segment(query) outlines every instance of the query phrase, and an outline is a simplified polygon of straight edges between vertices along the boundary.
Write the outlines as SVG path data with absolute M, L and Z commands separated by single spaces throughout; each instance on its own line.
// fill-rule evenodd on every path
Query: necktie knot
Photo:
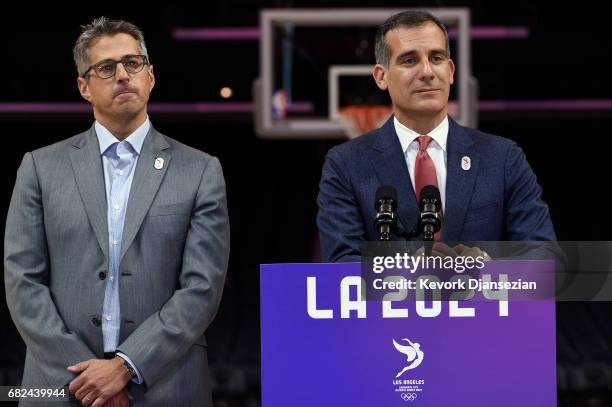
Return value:
M 421 153 L 425 152 L 432 141 L 432 137 L 425 135 L 423 135 L 416 138 L 419 143 L 419 150 Z

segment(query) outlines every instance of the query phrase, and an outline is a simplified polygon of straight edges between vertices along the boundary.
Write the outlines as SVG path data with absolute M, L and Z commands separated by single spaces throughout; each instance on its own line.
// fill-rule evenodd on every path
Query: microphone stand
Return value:
M 431 256 L 435 236 L 435 232 L 441 228 L 441 219 L 439 213 L 441 207 L 440 202 L 440 194 L 437 186 L 427 185 L 421 190 L 420 213 L 415 229 L 408 231 L 398 227 L 395 212 L 397 199 L 395 189 L 389 186 L 381 187 L 377 190 L 377 199 L 375 205 L 377 212 L 374 221 L 374 226 L 379 232 L 379 241 L 390 241 L 392 233 L 404 241 L 409 241 L 423 233 L 424 252 L 425 256 Z M 389 193 L 389 198 L 382 194 Z
M 393 228 L 388 228 L 390 229 L 386 235 L 387 239 L 382 238 L 379 240 L 384 241 L 389 240 L 390 235 L 393 234 L 402 239 L 406 241 L 410 241 L 421 234 L 418 227 L 409 231 L 401 228 L 399 226 L 395 225 L 394 231 Z M 424 252 L 425 256 L 431 256 L 433 247 L 435 233 L 433 231 L 432 225 L 426 224 L 423 228 L 423 234 Z

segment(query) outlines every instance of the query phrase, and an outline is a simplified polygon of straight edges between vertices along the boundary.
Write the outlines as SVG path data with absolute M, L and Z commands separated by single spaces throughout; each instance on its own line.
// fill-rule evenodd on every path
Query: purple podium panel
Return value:
M 427 406 L 514 407 L 556 407 L 555 299 L 515 300 L 486 299 L 484 291 L 477 291 L 470 301 L 433 301 L 426 295 L 424 301 L 406 300 L 380 301 L 367 300 L 359 263 L 338 264 L 282 264 L 262 265 L 260 271 L 261 297 L 261 366 L 263 407 L 342 406 L 359 407 Z M 514 274 L 523 267 L 530 273 L 519 273 L 524 281 L 532 273 L 537 274 L 538 289 L 549 290 L 555 285 L 550 263 L 543 261 L 499 261 L 487 265 L 497 274 L 508 268 Z

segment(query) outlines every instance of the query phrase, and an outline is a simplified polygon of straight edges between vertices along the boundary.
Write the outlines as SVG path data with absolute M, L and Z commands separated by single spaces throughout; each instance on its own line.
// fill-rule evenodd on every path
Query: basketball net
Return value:
M 349 105 L 343 107 L 338 110 L 338 114 L 347 134 L 350 138 L 354 138 L 362 134 L 369 132 L 378 128 L 388 119 L 392 112 L 392 106 L 376 105 Z

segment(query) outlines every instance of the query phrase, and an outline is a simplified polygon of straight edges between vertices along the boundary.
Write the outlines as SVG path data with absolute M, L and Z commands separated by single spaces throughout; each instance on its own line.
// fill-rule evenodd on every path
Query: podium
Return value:
M 428 300 L 380 301 L 364 300 L 363 293 L 366 289 L 359 262 L 333 264 L 267 264 L 260 267 L 261 309 L 261 366 L 263 407 L 349 406 L 354 407 L 432 406 L 509 407 L 521 406 L 548 407 L 556 405 L 555 298 L 506 300 L 488 299 L 477 291 L 472 299 L 462 301 Z M 537 281 L 541 288 L 554 289 L 554 274 L 548 261 L 508 261 L 492 263 L 486 266 L 514 273 L 523 269 L 522 277 L 541 271 Z

